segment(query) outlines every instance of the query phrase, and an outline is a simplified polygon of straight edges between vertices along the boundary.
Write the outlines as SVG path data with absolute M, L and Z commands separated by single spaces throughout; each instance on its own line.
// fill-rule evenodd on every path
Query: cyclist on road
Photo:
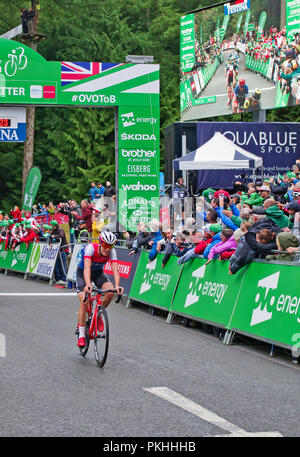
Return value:
M 237 112 L 237 108 L 239 108 L 240 113 L 243 109 L 244 104 L 246 99 L 249 94 L 249 89 L 245 82 L 245 79 L 240 79 L 239 82 L 234 91 L 233 109 L 233 113 L 236 114 Z
M 114 288 L 118 290 L 120 295 L 124 292 L 124 288 L 119 286 L 120 278 L 118 267 L 118 263 L 116 251 L 114 247 L 116 243 L 116 236 L 110 232 L 106 231 L 99 234 L 99 243 L 92 243 L 82 248 L 80 261 L 77 268 L 76 279 L 76 288 L 80 304 L 78 312 L 78 323 L 79 337 L 77 345 L 80 347 L 85 347 L 86 306 L 84 302 L 85 294 L 92 292 L 92 282 L 94 282 L 97 288 L 106 290 Z M 114 278 L 115 288 L 106 276 L 103 271 L 105 265 L 110 260 Z M 103 306 L 107 308 L 113 297 L 113 293 L 106 293 L 102 302 Z M 99 326 L 103 325 L 103 322 L 99 321 Z

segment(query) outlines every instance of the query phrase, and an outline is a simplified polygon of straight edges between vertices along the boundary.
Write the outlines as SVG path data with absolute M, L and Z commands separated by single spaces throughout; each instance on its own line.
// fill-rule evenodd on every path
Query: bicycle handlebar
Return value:
M 112 293 L 116 293 L 118 294 L 118 299 L 117 297 L 116 303 L 117 303 L 121 300 L 122 296 L 123 295 L 118 293 L 120 291 L 117 289 L 102 289 L 92 288 L 91 292 L 87 292 L 85 293 L 85 297 L 83 301 L 85 304 L 87 300 L 89 295 L 93 291 L 98 293 L 99 294 Z

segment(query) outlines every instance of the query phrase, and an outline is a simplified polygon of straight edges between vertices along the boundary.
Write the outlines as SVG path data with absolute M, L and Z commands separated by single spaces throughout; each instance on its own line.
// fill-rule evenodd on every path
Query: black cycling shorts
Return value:
M 94 283 L 98 289 L 101 289 L 104 283 L 106 282 L 110 282 L 106 275 L 104 274 L 102 270 L 94 270 L 96 271 L 91 271 L 91 282 L 95 282 Z M 83 291 L 86 284 L 84 278 L 84 270 L 77 268 L 76 277 L 76 289 L 77 293 L 79 293 Z

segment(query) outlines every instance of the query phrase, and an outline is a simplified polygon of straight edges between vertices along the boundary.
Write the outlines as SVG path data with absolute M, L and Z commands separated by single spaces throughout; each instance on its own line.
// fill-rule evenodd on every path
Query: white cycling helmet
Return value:
M 100 242 L 106 243 L 110 245 L 112 245 L 116 243 L 116 237 L 114 233 L 108 231 L 104 231 L 100 233 L 99 238 Z

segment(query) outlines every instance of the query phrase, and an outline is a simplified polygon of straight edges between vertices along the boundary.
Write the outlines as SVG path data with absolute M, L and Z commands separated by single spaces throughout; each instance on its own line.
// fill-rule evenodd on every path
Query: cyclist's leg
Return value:
M 83 275 L 83 270 L 82 270 L 78 268 L 77 270 L 76 277 L 76 288 L 79 301 L 78 318 L 78 325 L 82 327 L 85 327 L 86 323 L 86 304 L 84 303 L 85 293 L 83 290 L 85 286 L 85 281 Z
M 102 272 L 95 277 L 93 279 L 97 288 L 107 290 L 114 289 L 114 285 L 110 282 L 106 275 Z M 112 293 L 105 293 L 102 300 L 102 304 L 105 308 L 106 307 L 108 306 L 112 299 L 114 294 Z

